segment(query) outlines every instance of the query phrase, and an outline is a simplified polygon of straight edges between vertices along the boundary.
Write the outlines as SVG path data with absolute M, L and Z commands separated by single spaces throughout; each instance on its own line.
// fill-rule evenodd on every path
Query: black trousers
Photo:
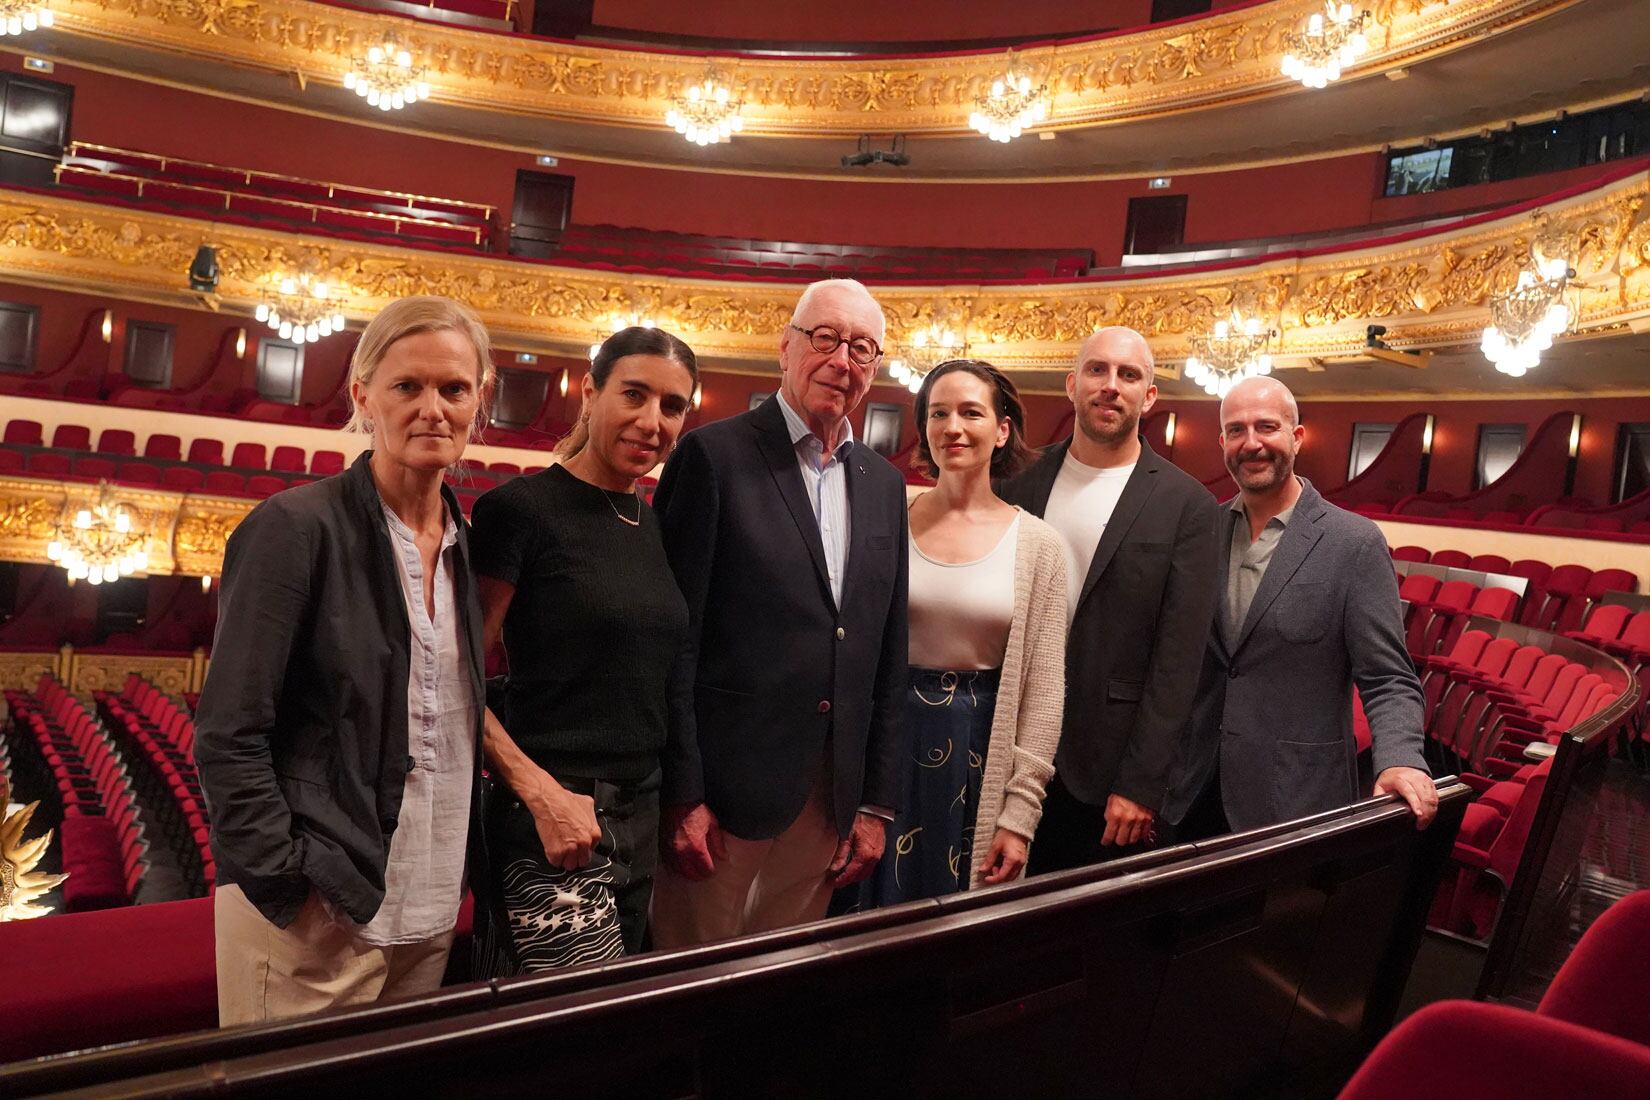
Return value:
M 1154 839 L 1124 847 L 1101 844 L 1106 825 L 1103 805 L 1097 806 L 1081 801 L 1066 787 L 1057 773 L 1047 789 L 1042 818 L 1031 846 L 1027 873 L 1034 875 L 1092 865 L 1130 856 L 1160 846 Z

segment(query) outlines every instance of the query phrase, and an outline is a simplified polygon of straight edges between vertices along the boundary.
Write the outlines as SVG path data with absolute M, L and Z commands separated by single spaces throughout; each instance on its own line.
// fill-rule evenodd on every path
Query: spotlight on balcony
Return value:
M 191 290 L 209 293 L 216 290 L 220 277 L 220 270 L 215 247 L 203 244 L 198 249 L 188 269 L 188 282 Z

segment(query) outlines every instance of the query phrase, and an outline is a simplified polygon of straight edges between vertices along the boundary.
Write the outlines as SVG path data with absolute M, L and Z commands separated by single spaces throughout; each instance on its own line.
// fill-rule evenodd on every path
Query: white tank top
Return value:
M 908 612 L 908 661 L 912 667 L 962 671 L 1000 668 L 1005 654 L 1014 610 L 1014 585 L 1017 536 L 1021 515 L 1017 513 L 991 552 L 974 562 L 955 564 L 933 561 L 922 552 L 914 536 L 910 537 Z

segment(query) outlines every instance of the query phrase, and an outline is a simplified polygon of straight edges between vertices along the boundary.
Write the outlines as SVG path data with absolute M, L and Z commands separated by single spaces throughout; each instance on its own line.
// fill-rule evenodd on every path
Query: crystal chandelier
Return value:
M 1268 347 L 1277 334 L 1274 330 L 1264 329 L 1257 317 L 1245 318 L 1235 309 L 1230 318 L 1217 321 L 1211 334 L 1200 334 L 1189 337 L 1192 352 L 1185 364 L 1184 376 L 1199 385 L 1210 395 L 1224 397 L 1237 382 L 1250 377 L 1269 375 L 1273 369 Z
M 424 80 L 425 68 L 413 67 L 411 54 L 391 32 L 385 35 L 381 43 L 369 47 L 364 55 L 351 56 L 351 69 L 344 75 L 344 86 L 365 99 L 370 106 L 386 111 L 395 110 L 430 96 L 430 85 Z
M 1025 130 L 1047 118 L 1049 110 L 1048 87 L 1046 83 L 1033 85 L 1031 77 L 1024 73 L 1016 74 L 1011 63 L 1004 74 L 994 81 L 988 93 L 975 98 L 976 109 L 970 114 L 970 126 L 994 141 L 1006 143 L 1021 135 Z
M 1554 338 L 1568 328 L 1571 313 L 1562 298 L 1574 272 L 1562 257 L 1539 261 L 1535 270 L 1522 270 L 1513 289 L 1490 298 L 1491 324 L 1484 331 L 1480 348 L 1498 371 L 1516 378 L 1539 365 L 1541 353 L 1551 347 Z
M 1369 45 L 1365 30 L 1371 14 L 1365 9 L 1355 13 L 1351 4 L 1327 0 L 1325 12 L 1311 14 L 1305 33 L 1289 32 L 1284 36 L 1285 53 L 1280 67 L 1284 74 L 1310 88 L 1320 89 L 1340 78 L 1342 72 L 1368 51 Z
M 0 36 L 23 34 L 41 27 L 50 28 L 54 22 L 54 15 L 42 0 L 0 0 Z
M 728 86 L 707 75 L 701 82 L 689 86 L 682 95 L 673 98 L 666 116 L 666 123 L 693 144 L 703 146 L 729 140 L 744 127 L 741 115 L 742 101 L 733 99 Z
M 132 516 L 125 506 L 115 501 L 107 482 L 99 482 L 97 501 L 90 507 L 78 508 L 71 521 L 59 524 L 56 536 L 46 545 L 47 558 L 65 568 L 71 583 L 83 579 L 94 585 L 114 581 L 144 568 L 147 564 L 146 533 L 134 525 Z
M 904 343 L 896 345 L 889 350 L 894 353 L 887 359 L 886 368 L 891 378 L 914 394 L 918 392 L 926 375 L 942 362 L 952 359 L 965 357 L 965 343 L 954 330 L 935 323 L 909 333 Z
M 312 343 L 345 327 L 345 317 L 334 309 L 332 289 L 325 283 L 314 279 L 309 273 L 275 278 L 274 287 L 255 308 L 254 315 L 282 338 L 298 344 Z

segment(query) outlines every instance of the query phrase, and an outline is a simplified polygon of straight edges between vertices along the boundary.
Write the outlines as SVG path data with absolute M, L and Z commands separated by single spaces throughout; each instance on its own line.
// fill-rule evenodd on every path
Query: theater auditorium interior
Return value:
M 0 1096 L 254 1096 L 394 1089 L 410 1096 L 880 1096 L 1449 1097 L 1650 1094 L 1650 691 L 1650 21 L 1643 0 L 919 0 L 810 4 L 731 0 L 0 0 L 0 854 Z M 1207 840 L 1150 847 L 1123 859 L 693 947 L 502 979 L 471 968 L 469 898 L 439 993 L 220 1030 L 215 966 L 213 817 L 195 764 L 196 706 L 211 666 L 227 540 L 268 497 L 344 473 L 371 439 L 351 431 L 350 360 L 365 324 L 396 298 L 442 294 L 470 306 L 487 326 L 496 373 L 487 423 L 446 478 L 460 506 L 556 463 L 598 345 L 629 326 L 668 330 L 698 353 L 686 432 L 754 410 L 780 389 L 779 341 L 804 286 L 828 277 L 859 280 L 886 314 L 885 347 L 851 432 L 924 491 L 912 405 L 926 373 L 949 358 L 989 360 L 1020 387 L 1030 446 L 1057 444 L 1075 430 L 1065 381 L 1086 336 L 1119 324 L 1146 337 L 1158 395 L 1139 423 L 1145 443 L 1225 503 L 1238 491 L 1222 456 L 1221 398 L 1241 378 L 1270 375 L 1296 394 L 1304 434 L 1295 469 L 1331 504 L 1374 522 L 1388 543 L 1440 809 L 1425 831 L 1395 796 Z M 1369 794 L 1370 729 L 1355 693 L 1352 717 Z

